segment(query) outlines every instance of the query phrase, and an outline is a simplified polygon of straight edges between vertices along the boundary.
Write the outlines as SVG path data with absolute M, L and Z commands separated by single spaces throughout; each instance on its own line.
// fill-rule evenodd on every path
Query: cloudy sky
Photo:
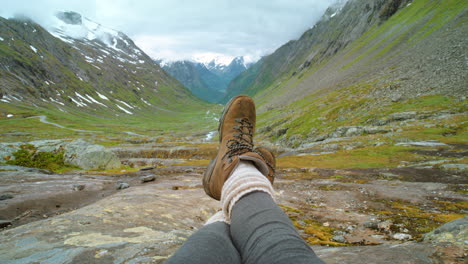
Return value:
M 231 57 L 238 56 L 247 56 L 255 60 L 271 52 L 289 40 L 296 39 L 307 29 L 315 23 L 334 0 L 178 0 L 22 0 L 0 0 L 0 16 L 9 17 L 19 14 L 29 16 L 40 24 L 46 24 L 55 11 L 66 10 L 75 11 L 105 26 L 124 32 L 134 40 L 139 47 L 154 58 L 162 58 L 168 60 L 175 60 L 197 58 L 201 60 L 217 56 Z

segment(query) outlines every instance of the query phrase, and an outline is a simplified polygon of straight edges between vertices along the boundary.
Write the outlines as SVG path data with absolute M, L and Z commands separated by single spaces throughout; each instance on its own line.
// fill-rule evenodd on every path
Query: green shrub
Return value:
M 50 170 L 55 171 L 61 170 L 67 168 L 73 168 L 73 166 L 64 163 L 64 151 L 52 152 L 38 152 L 34 146 L 30 144 L 21 145 L 19 150 L 13 153 L 16 159 L 7 161 L 7 164 L 28 167 L 38 168 Z

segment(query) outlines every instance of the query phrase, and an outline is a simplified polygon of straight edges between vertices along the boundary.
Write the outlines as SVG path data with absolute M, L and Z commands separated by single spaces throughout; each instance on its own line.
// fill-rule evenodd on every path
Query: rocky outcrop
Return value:
M 71 164 L 76 165 L 84 169 L 108 169 L 119 168 L 121 165 L 120 161 L 115 154 L 111 151 L 105 149 L 103 145 L 98 145 L 90 144 L 82 140 L 75 140 L 65 145 L 64 149 L 65 149 L 64 157 L 66 162 Z
M 424 242 L 438 243 L 440 242 L 451 243 L 462 246 L 467 244 L 468 239 L 468 217 L 464 217 L 460 218 L 445 224 L 424 236 Z
M 119 158 L 110 150 L 101 145 L 92 144 L 80 139 L 69 142 L 71 141 L 61 140 L 42 140 L 27 142 L 4 143 L 0 143 L 0 157 L 2 157 L 2 161 L 11 160 L 15 159 L 14 154 L 12 154 L 20 149 L 21 145 L 30 144 L 36 148 L 38 152 L 57 152 L 64 151 L 64 162 L 73 165 L 75 165 L 83 169 L 112 169 L 119 168 L 121 165 Z

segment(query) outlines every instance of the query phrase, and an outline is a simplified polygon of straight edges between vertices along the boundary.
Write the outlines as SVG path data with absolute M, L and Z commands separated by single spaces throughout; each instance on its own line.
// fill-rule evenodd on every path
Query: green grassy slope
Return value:
M 37 119 L 25 119 L 32 116 L 43 115 L 47 116 L 47 120 L 70 128 L 120 134 L 125 131 L 152 136 L 163 133 L 172 134 L 176 131 L 187 133 L 196 133 L 213 129 L 216 125 L 212 118 L 207 118 L 206 112 L 214 107 L 198 99 L 177 81 L 167 74 L 128 39 L 129 46 L 119 48 L 128 50 L 121 53 L 105 46 L 101 43 L 68 39 L 66 42 L 54 37 L 41 27 L 31 21 L 0 19 L 0 83 L 0 133 L 5 141 L 12 132 L 28 132 L 31 136 L 46 137 L 48 133 L 57 137 L 78 134 L 74 131 L 59 129 L 51 125 L 39 124 Z
M 259 121 L 260 131 L 265 139 L 296 147 L 307 142 L 313 142 L 330 136 L 337 128 L 345 126 L 378 126 L 396 130 L 395 124 L 379 124 L 379 120 L 388 119 L 392 114 L 413 111 L 420 119 L 434 119 L 441 113 L 460 113 L 461 116 L 448 118 L 444 125 L 451 128 L 444 128 L 432 121 L 436 128 L 425 128 L 416 124 L 400 134 L 402 137 L 415 139 L 435 139 L 448 142 L 464 142 L 466 138 L 466 127 L 462 124 L 468 119 L 462 113 L 468 109 L 463 96 L 466 92 L 463 60 L 455 50 L 448 52 L 450 46 L 459 47 L 467 27 L 466 14 L 468 7 L 466 1 L 454 0 L 448 1 L 426 0 L 417 0 L 405 6 L 386 20 L 374 23 L 362 36 L 351 42 L 331 56 L 316 57 L 324 47 L 314 46 L 308 52 L 314 56 L 311 64 L 306 67 L 291 66 L 290 70 L 270 80 L 268 85 L 263 88 L 253 85 L 241 92 L 248 93 L 252 92 L 259 106 Z M 269 74 L 261 73 L 256 78 L 263 78 Z M 326 32 L 342 36 L 342 32 Z M 270 67 L 263 62 L 262 67 Z

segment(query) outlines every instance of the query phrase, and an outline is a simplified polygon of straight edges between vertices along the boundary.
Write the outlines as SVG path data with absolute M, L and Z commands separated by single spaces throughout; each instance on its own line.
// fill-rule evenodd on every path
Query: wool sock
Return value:
M 225 219 L 227 223 L 230 223 L 231 213 L 233 207 L 237 201 L 247 194 L 256 191 L 261 191 L 269 194 L 273 197 L 274 190 L 269 180 L 257 169 L 251 161 L 240 161 L 238 166 L 224 184 L 221 193 L 221 204 Z
M 219 222 L 227 222 L 224 215 L 223 211 L 218 211 L 218 212 L 209 218 L 204 225 L 208 225 L 212 223 Z

